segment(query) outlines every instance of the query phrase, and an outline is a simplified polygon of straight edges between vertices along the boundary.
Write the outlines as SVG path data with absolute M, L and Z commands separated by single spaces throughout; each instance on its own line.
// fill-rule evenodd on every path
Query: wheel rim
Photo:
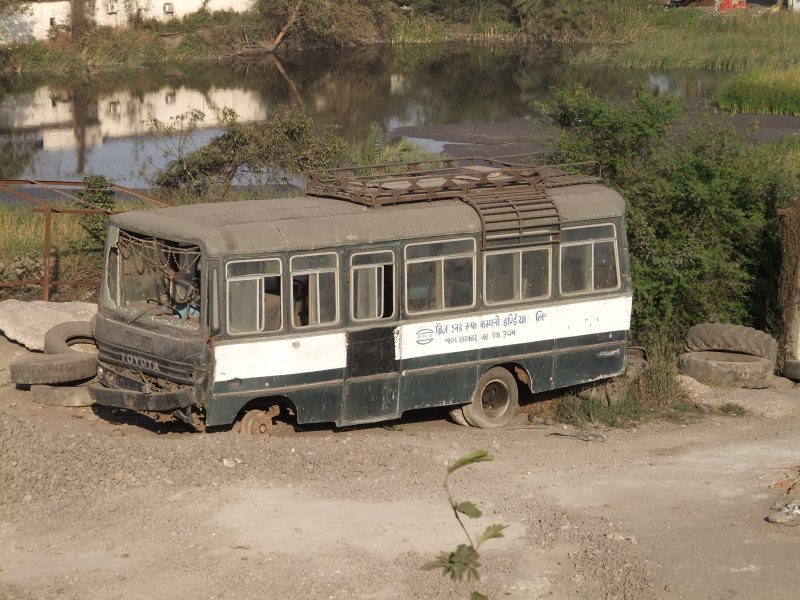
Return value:
M 510 393 L 508 388 L 505 383 L 499 380 L 491 380 L 484 388 L 481 397 L 481 403 L 484 414 L 491 419 L 495 419 L 505 414 L 509 407 L 510 403 Z
M 262 411 L 250 411 L 243 416 L 241 423 L 241 433 L 252 435 L 267 435 L 271 434 L 271 417 Z

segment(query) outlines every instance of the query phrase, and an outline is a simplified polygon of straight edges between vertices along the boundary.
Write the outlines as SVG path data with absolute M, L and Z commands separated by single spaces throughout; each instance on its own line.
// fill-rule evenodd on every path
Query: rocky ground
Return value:
M 245 436 L 229 431 L 199 434 L 91 408 L 58 408 L 32 403 L 28 392 L 8 383 L 8 361 L 29 351 L 0 336 L 0 597 L 9 599 L 272 598 L 466 598 L 474 588 L 494 598 L 611 599 L 795 599 L 800 585 L 800 528 L 766 522 L 771 506 L 794 499 L 785 489 L 800 464 L 800 387 L 753 391 L 691 385 L 692 398 L 699 403 L 737 402 L 749 411 L 744 417 L 711 413 L 694 423 L 655 422 L 630 430 L 600 430 L 606 441 L 585 442 L 569 436 L 577 430 L 559 425 L 532 425 L 522 412 L 508 428 L 496 432 L 466 428 L 448 422 L 440 411 L 420 412 L 392 425 L 338 430 L 325 426 L 296 431 L 285 425 L 270 438 Z M 446 463 L 475 448 L 489 448 L 495 459 L 455 473 L 453 487 L 456 498 L 472 500 L 485 511 L 482 520 L 469 526 L 474 532 L 493 522 L 508 524 L 507 535 L 481 548 L 481 582 L 456 584 L 420 566 L 440 551 L 465 541 L 448 507 L 442 484 Z

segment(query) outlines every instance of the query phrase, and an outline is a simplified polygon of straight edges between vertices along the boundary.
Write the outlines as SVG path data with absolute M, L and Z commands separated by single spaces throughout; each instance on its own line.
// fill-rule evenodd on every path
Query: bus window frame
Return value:
M 477 261 L 478 257 L 476 239 L 468 237 L 445 239 L 438 238 L 406 243 L 403 248 L 403 281 L 402 285 L 403 301 L 403 308 L 408 318 L 415 318 L 426 315 L 472 310 L 477 306 Z M 442 274 L 444 273 L 444 260 L 457 258 L 472 258 L 472 278 L 471 285 L 472 295 L 470 304 L 454 307 L 444 307 L 440 309 L 413 311 L 409 310 L 408 277 L 408 269 L 409 265 L 427 262 L 436 262 L 441 264 Z M 447 254 L 428 255 L 411 259 L 407 258 L 409 248 L 440 243 L 455 243 L 469 241 L 472 248 L 470 252 L 463 252 Z M 442 284 L 441 293 L 444 294 L 444 280 L 442 277 Z
M 622 279 L 619 249 L 619 240 L 616 223 L 601 223 L 564 228 L 564 232 L 576 230 L 611 226 L 613 231 L 613 237 L 601 237 L 560 243 L 558 255 L 558 287 L 560 296 L 569 298 L 583 296 L 607 294 L 619 291 L 622 287 Z M 591 245 L 591 274 L 592 288 L 571 292 L 563 292 L 563 248 Z M 594 271 L 595 243 L 601 243 L 608 242 L 613 243 L 616 278 L 616 286 L 607 288 L 594 289 Z
M 329 250 L 320 252 L 308 252 L 290 255 L 288 261 L 289 301 L 290 317 L 289 321 L 292 330 L 300 332 L 314 329 L 327 328 L 341 326 L 341 287 L 340 280 L 341 260 L 338 252 Z M 324 323 L 297 325 L 294 318 L 295 295 L 295 277 L 321 273 L 334 273 L 334 283 L 335 319 Z M 335 260 L 335 266 L 322 269 L 302 269 L 294 272 L 292 263 L 296 259 L 301 258 L 326 256 L 327 255 L 333 256 Z
M 546 245 L 528 246 L 492 251 L 487 251 L 483 253 L 483 296 L 484 304 L 488 307 L 526 303 L 532 303 L 544 301 L 552 298 L 553 294 L 553 283 L 552 281 L 554 269 L 552 244 Z M 547 292 L 545 295 L 528 298 L 519 297 L 510 300 L 488 301 L 487 286 L 488 281 L 487 272 L 487 261 L 490 257 L 505 254 L 520 254 L 520 272 L 522 269 L 522 254 L 530 251 L 546 251 L 547 255 L 547 264 L 548 268 L 547 277 Z M 522 285 L 520 280 L 519 294 L 522 295 Z
M 283 259 L 276 257 L 261 257 L 257 258 L 233 259 L 224 262 L 225 274 L 225 326 L 227 335 L 234 337 L 268 333 L 273 334 L 281 333 L 285 326 L 283 315 L 283 281 L 284 277 L 283 268 Z M 260 300 L 258 304 L 258 329 L 243 331 L 231 331 L 231 320 L 230 283 L 255 280 L 260 282 L 258 286 Z M 280 306 L 280 328 L 265 332 L 266 322 L 264 295 L 264 280 L 268 277 L 278 277 L 281 283 Z M 269 273 L 264 272 L 253 274 L 228 276 L 228 265 L 255 262 L 277 262 L 278 266 L 277 272 L 270 271 Z
M 373 250 L 361 250 L 351 253 L 349 259 L 349 277 L 348 281 L 349 295 L 349 316 L 351 321 L 358 324 L 391 321 L 397 317 L 397 257 L 394 249 L 386 248 Z M 388 265 L 392 267 L 392 314 L 385 316 L 359 318 L 355 317 L 356 298 L 355 271 L 379 267 L 383 269 Z M 354 259 L 360 257 L 380 254 L 391 255 L 391 261 L 376 261 L 365 264 L 353 265 Z M 380 314 L 382 315 L 385 307 L 386 293 L 385 285 L 382 289 Z M 385 282 L 385 273 L 381 280 Z

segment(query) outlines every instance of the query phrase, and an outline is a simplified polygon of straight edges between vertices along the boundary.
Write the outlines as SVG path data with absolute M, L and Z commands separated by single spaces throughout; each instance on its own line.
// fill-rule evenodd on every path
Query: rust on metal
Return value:
M 50 268 L 52 248 L 52 214 L 109 215 L 124 211 L 89 208 L 92 204 L 79 196 L 69 192 L 86 190 L 87 186 L 84 182 L 73 181 L 40 180 L 28 179 L 0 179 L 0 203 L 10 198 L 22 202 L 31 207 L 32 212 L 44 214 L 43 233 L 43 278 L 36 280 L 23 280 L 11 282 L 0 282 L 0 288 L 38 285 L 42 286 L 42 300 L 49 301 L 51 287 L 66 285 L 81 285 L 87 282 L 75 280 L 51 280 Z M 115 200 L 128 200 L 133 199 L 162 207 L 171 206 L 171 203 L 155 198 L 143 192 L 115 184 L 92 191 L 109 191 Z

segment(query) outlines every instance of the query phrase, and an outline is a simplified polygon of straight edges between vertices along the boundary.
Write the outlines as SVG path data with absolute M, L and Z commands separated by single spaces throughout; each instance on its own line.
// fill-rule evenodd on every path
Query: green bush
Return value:
M 81 208 L 103 211 L 106 214 L 93 214 L 80 216 L 79 224 L 86 236 L 73 240 L 72 249 L 93 252 L 99 252 L 103 249 L 105 241 L 105 229 L 108 217 L 116 205 L 111 187 L 113 182 L 104 176 L 98 175 L 87 175 L 83 180 L 85 187 L 74 194 L 81 199 Z
M 559 90 L 545 112 L 562 130 L 558 159 L 576 161 L 599 159 L 608 182 L 626 197 L 629 244 L 632 259 L 634 291 L 633 332 L 638 339 L 663 335 L 669 340 L 681 339 L 690 325 L 711 320 L 740 323 L 770 330 L 778 323 L 777 281 L 780 259 L 775 220 L 778 206 L 790 198 L 797 186 L 775 160 L 770 159 L 771 148 L 749 144 L 725 119 L 688 124 L 681 116 L 680 106 L 674 96 L 658 97 L 641 90 L 629 104 L 604 101 L 583 88 Z

